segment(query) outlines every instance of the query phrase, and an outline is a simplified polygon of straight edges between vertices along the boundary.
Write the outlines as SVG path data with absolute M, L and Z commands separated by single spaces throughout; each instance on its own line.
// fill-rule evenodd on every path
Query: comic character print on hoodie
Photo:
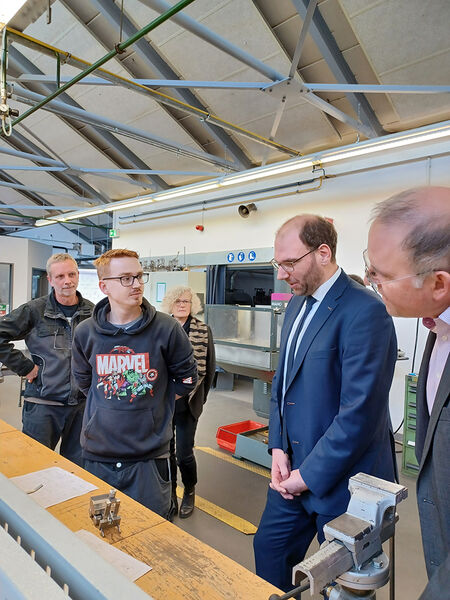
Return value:
M 75 331 L 72 353 L 73 376 L 82 392 L 87 396 L 80 441 L 84 458 L 95 461 L 112 462 L 132 462 L 160 457 L 169 452 L 176 395 L 183 396 L 195 389 L 197 378 L 197 368 L 191 344 L 185 332 L 175 319 L 157 311 L 144 298 L 141 307 L 143 316 L 130 327 L 121 327 L 109 323 L 110 306 L 108 298 L 104 298 L 96 305 L 92 317 L 79 324 Z
M 131 403 L 138 396 L 143 396 L 148 392 L 153 397 L 153 384 L 156 380 L 158 376 L 158 372 L 155 368 L 150 368 L 150 358 L 148 352 L 136 353 L 130 348 L 126 346 L 117 345 L 112 348 L 110 353 L 96 355 L 96 364 L 98 380 L 97 388 L 102 388 L 106 399 L 111 400 L 114 398 L 120 400 L 127 400 Z

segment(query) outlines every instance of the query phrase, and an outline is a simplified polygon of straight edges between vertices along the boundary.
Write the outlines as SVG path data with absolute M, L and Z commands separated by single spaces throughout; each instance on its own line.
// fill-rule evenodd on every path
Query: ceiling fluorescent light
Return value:
M 1 2 L 0 11 L 0 24 L 7 24 L 18 12 L 26 2 L 28 0 L 5 0 Z
M 113 206 L 109 207 L 108 211 L 113 211 L 131 208 L 136 206 L 145 205 L 154 202 L 154 198 L 145 198 L 147 199 L 142 199 L 134 201 L 114 204 Z M 106 210 L 103 212 L 107 212 Z
M 59 222 L 65 222 L 69 220 L 83 218 L 100 214 L 106 212 L 104 208 L 97 208 L 87 211 L 85 211 L 68 214 L 60 217 L 55 217 L 55 220 Z
M 285 162 L 257 168 L 233 175 L 226 175 L 206 182 L 173 189 L 155 194 L 145 198 L 137 198 L 106 205 L 100 208 L 68 214 L 48 220 L 42 219 L 36 222 L 36 226 L 52 224 L 114 211 L 123 210 L 137 206 L 159 201 L 175 199 L 221 188 L 223 186 L 236 185 L 286 173 L 303 170 L 312 167 L 316 164 L 325 164 L 397 148 L 429 141 L 450 136 L 450 120 L 437 125 L 429 126 L 410 132 L 397 133 L 377 139 L 358 143 L 330 151 L 326 151 Z
M 301 160 L 286 164 L 253 171 L 249 171 L 240 175 L 233 176 L 228 178 L 224 178 L 220 185 L 224 186 L 236 184 L 257 180 L 266 177 L 273 176 L 289 172 L 306 168 L 313 166 L 313 160 Z
M 203 192 L 215 189 L 220 186 L 219 180 L 207 183 L 188 187 L 184 188 L 180 188 L 158 194 L 154 196 L 154 201 L 159 201 L 163 200 L 176 198 L 188 195 L 192 195 Z
M 38 219 L 34 224 L 35 227 L 57 224 L 57 221 L 49 219 Z
M 450 136 L 450 126 L 437 130 L 414 135 L 406 135 L 405 137 L 384 141 L 382 140 L 375 143 L 364 143 L 359 146 L 339 152 L 339 151 L 329 154 L 324 153 L 319 159 L 322 164 L 338 161 L 382 151 L 389 150 L 414 144 Z

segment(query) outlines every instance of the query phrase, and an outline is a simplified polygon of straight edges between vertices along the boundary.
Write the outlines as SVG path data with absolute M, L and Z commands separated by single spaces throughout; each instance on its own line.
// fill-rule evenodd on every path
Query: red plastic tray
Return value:
M 234 453 L 236 445 L 236 438 L 238 434 L 265 427 L 266 425 L 250 420 L 240 422 L 222 426 L 218 428 L 216 436 L 217 444 L 222 448 L 232 453 Z

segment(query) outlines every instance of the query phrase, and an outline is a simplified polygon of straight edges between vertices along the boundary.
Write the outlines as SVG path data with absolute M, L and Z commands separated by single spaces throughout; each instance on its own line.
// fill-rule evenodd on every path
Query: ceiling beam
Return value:
M 85 110 L 83 109 L 70 106 L 59 100 L 53 99 L 43 106 L 42 110 L 47 111 L 71 118 L 94 126 L 100 128 L 104 128 L 115 133 L 127 136 L 140 141 L 174 153 L 178 155 L 187 156 L 191 158 L 208 162 L 223 168 L 235 170 L 236 166 L 235 163 L 209 153 L 186 146 L 177 143 L 136 128 Z M 16 85 L 12 94 L 12 98 L 21 102 L 34 104 L 43 100 L 43 96 Z
M 8 144 L 18 151 L 27 154 L 40 154 L 44 159 L 53 160 L 42 149 L 14 129 L 12 136 L 5 138 Z M 90 187 L 80 178 L 75 175 L 69 175 L 65 173 L 50 173 L 50 175 L 72 190 L 83 194 L 84 185 Z M 17 191 L 36 204 L 41 205 L 50 203 L 41 198 L 36 194 L 24 191 Z M 82 223 L 90 226 L 95 225 L 91 220 L 86 218 Z M 6 181 L 18 181 L 8 175 Z M 85 201 L 92 201 L 92 199 L 84 197 Z
M 151 98 L 156 102 L 164 107 L 168 106 L 175 109 L 175 114 L 185 114 L 193 115 L 196 122 L 207 122 L 232 133 L 242 136 L 264 145 L 274 148 L 278 151 L 293 156 L 301 156 L 301 151 L 283 145 L 232 123 L 206 111 L 195 107 L 155 89 L 136 83 L 137 79 L 132 79 L 119 75 L 100 67 L 94 71 L 104 79 Z M 57 54 L 65 64 L 84 70 L 92 64 L 72 54 L 58 48 L 51 46 L 11 28 L 7 28 L 9 36 L 28 47 L 34 48 L 38 47 L 40 51 L 53 59 Z M 183 120 L 179 123 L 183 127 Z M 83 77 L 77 84 L 83 81 Z M 194 120 L 190 120 L 191 125 Z
M 253 165 L 240 146 L 222 129 L 206 121 L 196 121 L 196 131 L 192 128 L 189 122 L 182 122 L 176 112 L 172 108 L 165 106 L 164 110 L 203 148 L 204 141 L 212 139 L 218 143 L 227 156 L 231 156 L 239 166 L 246 169 L 251 168 Z M 142 38 L 135 43 L 131 49 L 140 59 L 147 69 L 151 70 L 151 74 L 156 73 L 159 77 L 172 80 L 179 79 L 178 74 L 171 68 L 154 47 L 150 43 L 147 38 Z M 89 0 L 89 5 L 94 7 L 117 33 L 117 39 L 121 26 L 124 35 L 132 38 L 138 31 L 125 12 L 122 16 L 120 8 L 114 3 L 108 0 Z M 92 28 L 92 20 L 86 25 L 77 10 L 81 0 L 60 0 L 68 10 L 72 12 L 85 27 L 89 29 L 92 35 L 107 48 L 110 44 L 101 28 Z M 176 93 L 181 100 L 199 109 L 210 112 L 190 90 L 180 90 Z M 118 58 L 124 68 L 135 78 L 136 74 L 128 62 L 119 56 Z M 204 140 L 200 140 L 197 136 L 197 131 L 202 131 Z M 122 56 L 126 58 L 126 53 Z
M 327 25 L 319 10 L 315 10 L 309 29 L 309 33 L 325 60 L 337 81 L 349 84 L 355 84 L 358 82 L 339 48 L 333 35 Z M 366 97 L 361 93 L 345 93 L 355 112 L 364 124 L 372 129 L 373 133 L 377 136 L 380 136 L 386 133 Z M 303 22 L 307 15 L 308 7 L 310 0 L 292 0 L 294 6 Z
M 191 17 L 184 13 L 179 13 L 173 16 L 172 20 L 183 28 L 217 48 L 260 73 L 264 75 L 270 80 L 274 81 L 283 77 L 279 72 L 263 62 L 211 30 Z M 164 0 L 138 0 L 143 4 L 160 13 L 165 12 L 171 5 Z
M 327 92 L 362 93 L 426 94 L 450 93 L 450 85 L 407 85 L 385 84 L 353 84 L 339 83 L 335 84 L 304 82 L 303 86 L 310 91 Z M 200 80 L 130 79 L 132 83 L 154 89 L 165 87 L 170 88 L 214 89 L 261 90 L 267 87 L 267 82 L 212 81 Z M 23 74 L 13 80 L 19 83 L 34 82 L 56 84 L 55 75 L 41 75 Z M 120 80 L 109 80 L 98 77 L 87 77 L 79 81 L 76 85 L 121 86 Z M 64 83 L 70 80 L 70 76 L 60 76 L 60 83 Z
M 178 14 L 173 18 L 177 23 L 206 41 L 230 55 L 264 75 L 274 82 L 282 81 L 286 79 L 286 75 L 279 72 L 269 67 L 259 60 L 227 41 L 193 19 L 184 14 Z M 369 127 L 365 124 L 358 121 L 314 94 L 312 92 L 303 94 L 303 99 L 325 113 L 347 124 L 357 131 L 368 137 L 374 137 L 373 128 Z M 139 0 L 142 2 L 160 12 L 166 10 L 169 5 L 163 0 Z M 256 6 L 260 13 L 264 18 L 264 14 L 261 8 Z M 273 35 L 278 39 L 276 35 L 272 30 Z M 265 20 L 268 25 L 267 19 Z
M 83 197 L 90 202 L 103 204 L 111 202 L 104 194 L 99 192 L 82 179 L 76 175 L 70 175 L 65 173 L 51 172 L 49 174 L 77 195 Z M 41 148 L 29 140 L 22 134 L 15 129 L 10 137 L 5 138 L 5 141 L 11 146 L 18 151 L 30 154 L 38 154 L 51 159 Z
M 119 167 L 127 168 L 150 169 L 150 167 L 136 155 L 123 143 L 112 134 L 87 125 L 81 128 L 68 118 L 61 118 L 67 125 L 105 157 Z M 38 75 L 44 74 L 13 45 L 11 45 L 8 52 L 9 56 L 8 69 L 14 76 L 20 76 L 23 72 Z M 34 92 L 46 95 L 54 91 L 56 86 L 49 84 L 29 83 L 25 86 Z M 160 176 L 146 176 L 147 181 L 153 185 L 156 191 L 168 189 L 170 187 Z M 83 108 L 65 92 L 60 97 L 65 103 L 77 108 Z M 139 181 L 140 177 L 131 175 L 133 177 Z

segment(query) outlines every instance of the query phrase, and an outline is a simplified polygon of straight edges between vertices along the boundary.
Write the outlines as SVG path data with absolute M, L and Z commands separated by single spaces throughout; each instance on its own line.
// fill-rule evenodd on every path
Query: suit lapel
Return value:
M 447 358 L 446 363 L 436 394 L 428 424 L 425 439 L 422 456 L 421 466 L 423 465 L 431 445 L 435 429 L 439 420 L 441 412 L 450 392 L 450 354 Z M 424 383 L 426 390 L 426 377 Z M 428 358 L 428 364 L 429 362 L 429 356 Z M 426 401 L 426 395 L 425 397 L 425 403 Z
M 428 375 L 429 363 L 433 347 L 436 339 L 436 335 L 430 331 L 428 335 L 422 359 L 418 377 L 416 397 L 416 406 L 417 418 L 415 444 L 415 453 L 420 465 L 422 459 L 425 439 L 429 421 L 429 416 L 426 395 L 426 384 Z
M 277 380 L 279 393 L 278 397 L 282 399 L 282 394 L 284 375 L 284 368 L 286 353 L 287 342 L 294 323 L 305 301 L 305 297 L 293 296 L 289 303 L 288 308 L 290 310 L 286 312 L 282 330 L 282 336 L 280 342 L 280 354 L 278 364 L 278 371 L 279 371 Z
M 288 376 L 286 387 L 286 393 L 290 386 L 302 364 L 308 350 L 315 337 L 331 315 L 336 307 L 343 292 L 348 285 L 348 278 L 343 271 L 337 280 L 328 292 L 320 304 L 316 312 L 313 316 L 302 338 L 295 358 L 293 367 Z

